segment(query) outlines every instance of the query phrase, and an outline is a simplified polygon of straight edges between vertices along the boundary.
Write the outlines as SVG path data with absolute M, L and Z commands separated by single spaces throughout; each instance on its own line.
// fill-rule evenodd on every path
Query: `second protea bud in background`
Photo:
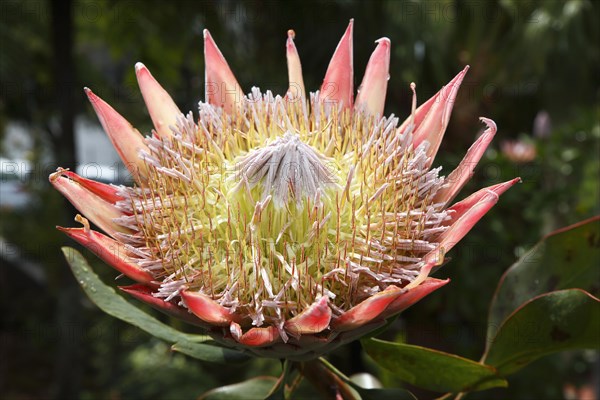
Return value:
M 511 161 L 517 164 L 523 164 L 535 160 L 537 153 L 536 145 L 532 140 L 523 138 L 524 139 L 506 140 L 500 144 L 502 154 Z

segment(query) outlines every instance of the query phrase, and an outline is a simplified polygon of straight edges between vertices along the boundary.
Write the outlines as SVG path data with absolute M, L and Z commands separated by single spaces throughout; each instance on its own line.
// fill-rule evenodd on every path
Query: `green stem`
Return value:
M 282 372 L 279 378 L 276 383 L 271 390 L 266 399 L 271 400 L 287 399 L 290 394 L 291 396 L 292 388 L 286 392 L 286 385 L 289 379 L 292 368 L 292 363 L 287 360 L 282 360 Z
M 353 391 L 344 381 L 349 379 L 322 358 L 320 359 L 297 363 L 296 365 L 300 373 L 319 391 L 328 399 L 343 400 L 358 400 Z

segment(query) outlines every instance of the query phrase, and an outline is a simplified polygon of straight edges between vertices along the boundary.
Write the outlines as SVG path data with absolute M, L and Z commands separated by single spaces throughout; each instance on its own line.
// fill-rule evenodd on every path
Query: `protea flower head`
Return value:
M 352 20 L 335 50 L 320 90 L 306 94 L 293 31 L 289 31 L 286 48 L 290 83 L 288 92 L 282 96 L 252 88 L 246 96 L 208 31 L 204 31 L 206 93 L 197 116 L 184 115 L 143 64 L 136 64 L 137 79 L 155 129 L 145 138 L 111 107 L 86 87 L 85 91 L 109 137 L 136 180 L 133 187 L 108 185 L 92 181 L 60 168 L 49 179 L 87 219 L 78 215 L 82 228 L 59 228 L 137 284 L 120 289 L 160 310 L 203 328 L 215 341 L 263 356 L 299 360 L 312 358 L 378 328 L 389 319 L 449 281 L 428 277 L 432 269 L 442 263 L 445 255 L 497 201 L 499 196 L 518 180 L 493 185 L 450 205 L 467 180 L 496 132 L 495 122 L 481 117 L 488 130 L 471 146 L 459 166 L 446 177 L 431 167 L 446 128 L 459 87 L 468 67 L 417 109 L 414 83 L 412 112 L 403 123 L 395 116 L 382 117 L 389 72 L 390 39 L 379 38 L 355 99 L 353 85 Z M 104 232 L 92 231 L 88 219 Z

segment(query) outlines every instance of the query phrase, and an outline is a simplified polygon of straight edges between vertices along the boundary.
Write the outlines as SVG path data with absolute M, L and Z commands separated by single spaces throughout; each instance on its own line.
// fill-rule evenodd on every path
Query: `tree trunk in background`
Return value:
M 51 0 L 52 38 L 53 53 L 55 59 L 54 72 L 55 105 L 60 117 L 60 146 L 56 148 L 56 156 L 60 164 L 66 168 L 74 168 L 76 163 L 74 129 L 74 122 L 75 108 L 72 94 L 76 83 L 75 78 L 75 70 L 73 62 L 73 27 L 72 0 Z
M 76 83 L 73 59 L 73 13 L 72 0 L 50 0 L 52 39 L 53 53 L 55 62 L 54 67 L 55 111 L 60 115 L 60 128 L 58 144 L 55 148 L 55 157 L 60 165 L 74 169 L 76 165 L 74 126 L 75 106 L 72 95 Z M 75 281 L 66 262 L 57 272 L 59 285 L 57 297 L 55 321 L 58 338 L 55 350 L 55 359 L 54 378 L 51 396 L 57 399 L 76 399 L 80 397 L 82 370 L 82 335 L 84 328 L 81 318 L 80 293 Z M 73 207 L 65 200 L 65 213 L 64 220 L 66 225 L 70 224 L 75 213 Z

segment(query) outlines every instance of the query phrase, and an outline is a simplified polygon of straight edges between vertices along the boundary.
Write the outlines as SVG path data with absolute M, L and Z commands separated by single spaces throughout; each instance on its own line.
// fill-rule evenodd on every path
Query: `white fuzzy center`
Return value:
M 277 208 L 283 207 L 290 201 L 295 200 L 299 207 L 306 198 L 312 199 L 319 192 L 334 184 L 337 179 L 333 163 L 328 163 L 324 156 L 320 155 L 314 148 L 302 142 L 297 134 L 287 131 L 283 136 L 279 137 L 267 146 L 253 150 L 243 157 L 236 165 L 237 174 L 236 178 L 246 180 L 251 188 L 258 184 L 262 185 L 263 191 L 262 200 L 271 195 Z

